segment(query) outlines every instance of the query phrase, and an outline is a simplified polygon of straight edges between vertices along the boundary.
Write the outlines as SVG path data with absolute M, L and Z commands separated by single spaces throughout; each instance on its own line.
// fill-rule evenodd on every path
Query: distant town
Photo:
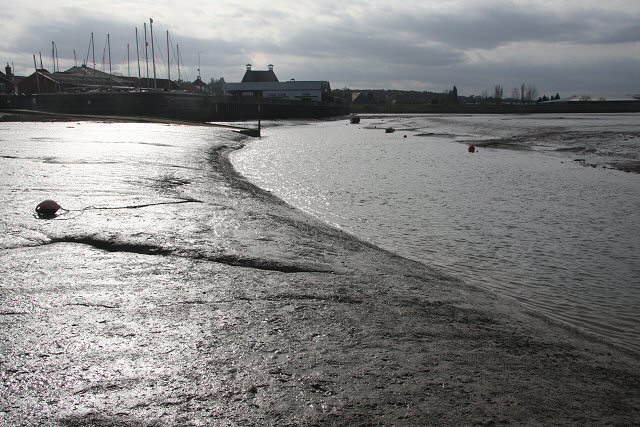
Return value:
M 398 105 L 493 104 L 503 105 L 556 102 L 619 101 L 640 101 L 640 95 L 612 99 L 603 97 L 592 97 L 588 95 L 574 95 L 563 97 L 557 92 L 553 94 L 540 94 L 535 86 L 527 84 L 512 89 L 510 94 L 506 97 L 502 85 L 496 85 L 492 93 L 486 90 L 480 94 L 467 96 L 459 95 L 455 84 L 450 91 L 443 92 L 400 90 L 368 89 L 331 89 L 329 81 L 317 81 L 291 80 L 284 82 L 279 81 L 274 71 L 274 65 L 270 64 L 267 70 L 252 70 L 252 65 L 247 63 L 245 75 L 240 83 L 227 83 L 223 77 L 205 83 L 199 74 L 194 81 L 172 80 L 165 78 L 143 77 L 129 77 L 100 71 L 85 64 L 62 71 L 56 69 L 52 72 L 42 67 L 42 63 L 30 76 L 16 76 L 8 62 L 4 72 L 0 71 L 0 94 L 9 95 L 27 95 L 61 93 L 148 91 L 167 91 L 215 96 L 260 96 L 264 99 L 270 98 L 322 102 L 336 102 L 360 105 Z
M 171 40 L 167 31 L 167 78 L 158 78 L 153 44 L 149 53 L 145 23 L 143 52 L 137 49 L 134 65 L 128 64 L 126 76 L 112 72 L 110 44 L 108 54 L 108 73 L 103 58 L 102 71 L 96 68 L 94 38 L 92 33 L 90 47 L 94 47 L 91 63 L 88 50 L 86 59 L 65 70 L 60 70 L 55 42 L 52 42 L 51 69 L 44 68 L 41 53 L 33 55 L 33 72 L 28 75 L 17 75 L 8 61 L 0 75 L 0 110 L 25 110 L 64 114 L 96 114 L 154 116 L 206 121 L 270 118 L 323 117 L 353 113 L 382 112 L 513 113 L 558 112 L 617 112 L 640 111 L 640 96 L 629 96 L 622 99 L 595 98 L 585 95 L 563 96 L 559 93 L 541 95 L 535 85 L 525 83 L 506 92 L 500 83 L 478 95 L 464 96 L 459 94 L 456 85 L 444 92 L 372 89 L 332 89 L 329 81 L 316 81 L 300 79 L 278 80 L 274 64 L 269 64 L 266 70 L 257 70 L 247 63 L 241 82 L 228 82 L 222 77 L 205 82 L 200 75 L 200 66 L 196 80 L 184 81 L 181 75 L 179 47 L 175 67 L 177 78 L 171 79 L 171 65 L 168 61 Z M 138 31 L 136 27 L 136 44 L 138 39 Z

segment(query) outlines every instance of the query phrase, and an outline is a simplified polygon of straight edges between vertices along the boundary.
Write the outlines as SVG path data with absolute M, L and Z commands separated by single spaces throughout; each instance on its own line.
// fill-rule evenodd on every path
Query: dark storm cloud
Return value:
M 71 22 L 51 22 L 47 26 L 27 28 L 22 37 L 17 40 L 14 46 L 21 51 L 34 51 L 50 47 L 51 41 L 55 41 L 58 46 L 81 51 L 86 55 L 91 34 L 93 31 L 95 41 L 96 51 L 106 43 L 107 34 L 110 34 L 112 50 L 120 51 L 125 50 L 127 42 L 135 49 L 135 24 L 125 24 L 121 22 L 99 20 L 92 17 L 85 17 Z M 202 40 L 195 38 L 187 38 L 170 34 L 171 40 L 187 47 L 214 48 L 216 53 L 223 54 L 233 54 L 239 52 L 243 45 L 239 42 L 230 42 L 223 40 Z M 166 27 L 154 22 L 154 35 L 155 43 L 161 48 L 166 48 Z M 137 25 L 140 46 L 143 47 L 144 39 L 143 21 Z M 147 38 L 150 46 L 151 44 L 150 27 L 147 21 Z
M 424 40 L 429 40 L 460 49 L 476 48 L 489 49 L 513 42 L 540 42 L 615 43 L 639 40 L 637 17 L 626 15 L 622 12 L 618 13 L 604 12 L 596 14 L 592 11 L 578 11 L 562 14 L 539 8 L 513 5 L 502 5 L 498 7 L 482 7 L 463 13 L 435 13 L 417 12 L 410 15 L 406 14 L 372 18 L 376 28 L 383 28 L 385 33 L 399 33 L 407 31 Z
M 629 23 L 608 28 L 595 36 L 592 36 L 588 41 L 592 43 L 605 44 L 632 43 L 640 43 L 640 24 L 633 22 L 635 23 Z
M 393 37 L 386 37 L 375 33 L 370 34 L 343 29 L 333 29 L 329 31 L 314 30 L 301 32 L 291 39 L 289 43 L 281 47 L 280 51 L 301 55 L 308 55 L 312 53 L 321 57 L 364 58 L 377 62 L 381 62 L 391 65 L 449 65 L 464 60 L 464 53 L 456 49 L 445 48 L 412 40 L 408 41 Z
M 479 94 L 484 88 L 491 94 L 495 85 L 499 84 L 503 86 L 506 93 L 510 94 L 513 88 L 525 84 L 535 86 L 539 91 L 540 95 L 544 94 L 551 95 L 559 92 L 564 96 L 569 96 L 577 94 L 594 92 L 594 81 L 598 81 L 597 92 L 612 92 L 631 94 L 637 91 L 637 63 L 631 59 L 621 59 L 605 63 L 597 63 L 586 66 L 576 63 L 565 63 L 543 62 L 528 65 L 522 64 L 466 64 L 444 70 L 433 70 L 432 79 L 435 87 L 442 86 L 452 83 L 457 84 L 459 89 L 465 92 Z

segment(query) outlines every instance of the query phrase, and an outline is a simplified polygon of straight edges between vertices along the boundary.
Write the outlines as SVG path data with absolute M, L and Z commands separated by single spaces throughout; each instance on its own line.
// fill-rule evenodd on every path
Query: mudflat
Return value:
M 640 357 L 554 322 L 515 303 L 420 264 L 391 254 L 328 226 L 296 210 L 237 175 L 227 159 L 228 152 L 243 146 L 241 138 L 210 150 L 210 160 L 215 197 L 128 210 L 106 230 L 91 229 L 92 219 L 106 212 L 87 211 L 75 222 L 32 220 L 30 231 L 41 236 L 40 243 L 0 249 L 0 425 L 122 426 L 223 425 L 321 425 L 634 424 L 640 420 Z M 181 229 L 202 225 L 182 216 L 187 209 L 204 224 L 215 223 L 216 247 L 199 248 L 196 243 L 188 250 L 148 236 L 160 222 L 178 235 Z M 120 226 L 126 233 L 111 233 Z

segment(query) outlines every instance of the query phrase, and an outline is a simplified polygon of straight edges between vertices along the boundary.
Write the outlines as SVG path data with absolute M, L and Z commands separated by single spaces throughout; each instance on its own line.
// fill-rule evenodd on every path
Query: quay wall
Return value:
M 431 105 L 393 104 L 346 105 L 280 100 L 262 99 L 255 97 L 230 97 L 168 92 L 140 92 L 110 93 L 64 93 L 29 95 L 0 95 L 0 110 L 29 110 L 63 114 L 124 116 L 133 117 L 152 117 L 199 122 L 220 121 L 242 121 L 262 119 L 309 119 L 345 115 L 349 113 L 368 114 L 386 113 L 407 114 L 420 113 L 443 114 L 524 114 L 547 113 L 623 113 L 640 112 L 640 101 L 587 101 L 556 103 L 526 104 L 447 104 Z
M 640 112 L 640 101 L 574 101 L 570 102 L 523 104 L 404 104 L 389 105 L 385 104 L 351 104 L 352 113 L 367 114 L 383 113 L 390 114 L 411 114 L 415 113 L 436 114 L 526 114 L 549 113 L 625 113 Z
M 307 102 L 272 100 L 264 100 L 254 97 L 238 98 L 164 92 L 128 92 L 126 93 L 65 93 L 11 96 L 0 96 L 0 110 L 31 110 L 51 113 L 68 114 L 124 116 L 153 117 L 200 122 L 217 121 L 238 121 L 264 119 L 318 118 L 348 114 L 348 107 L 341 105 Z

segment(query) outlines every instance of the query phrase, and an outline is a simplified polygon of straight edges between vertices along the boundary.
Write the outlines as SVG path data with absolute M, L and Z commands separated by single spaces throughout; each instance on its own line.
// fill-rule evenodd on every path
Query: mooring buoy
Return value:
M 58 203 L 50 199 L 48 199 L 41 202 L 36 206 L 35 210 L 38 217 L 44 219 L 48 219 L 55 218 L 57 213 L 62 207 Z

